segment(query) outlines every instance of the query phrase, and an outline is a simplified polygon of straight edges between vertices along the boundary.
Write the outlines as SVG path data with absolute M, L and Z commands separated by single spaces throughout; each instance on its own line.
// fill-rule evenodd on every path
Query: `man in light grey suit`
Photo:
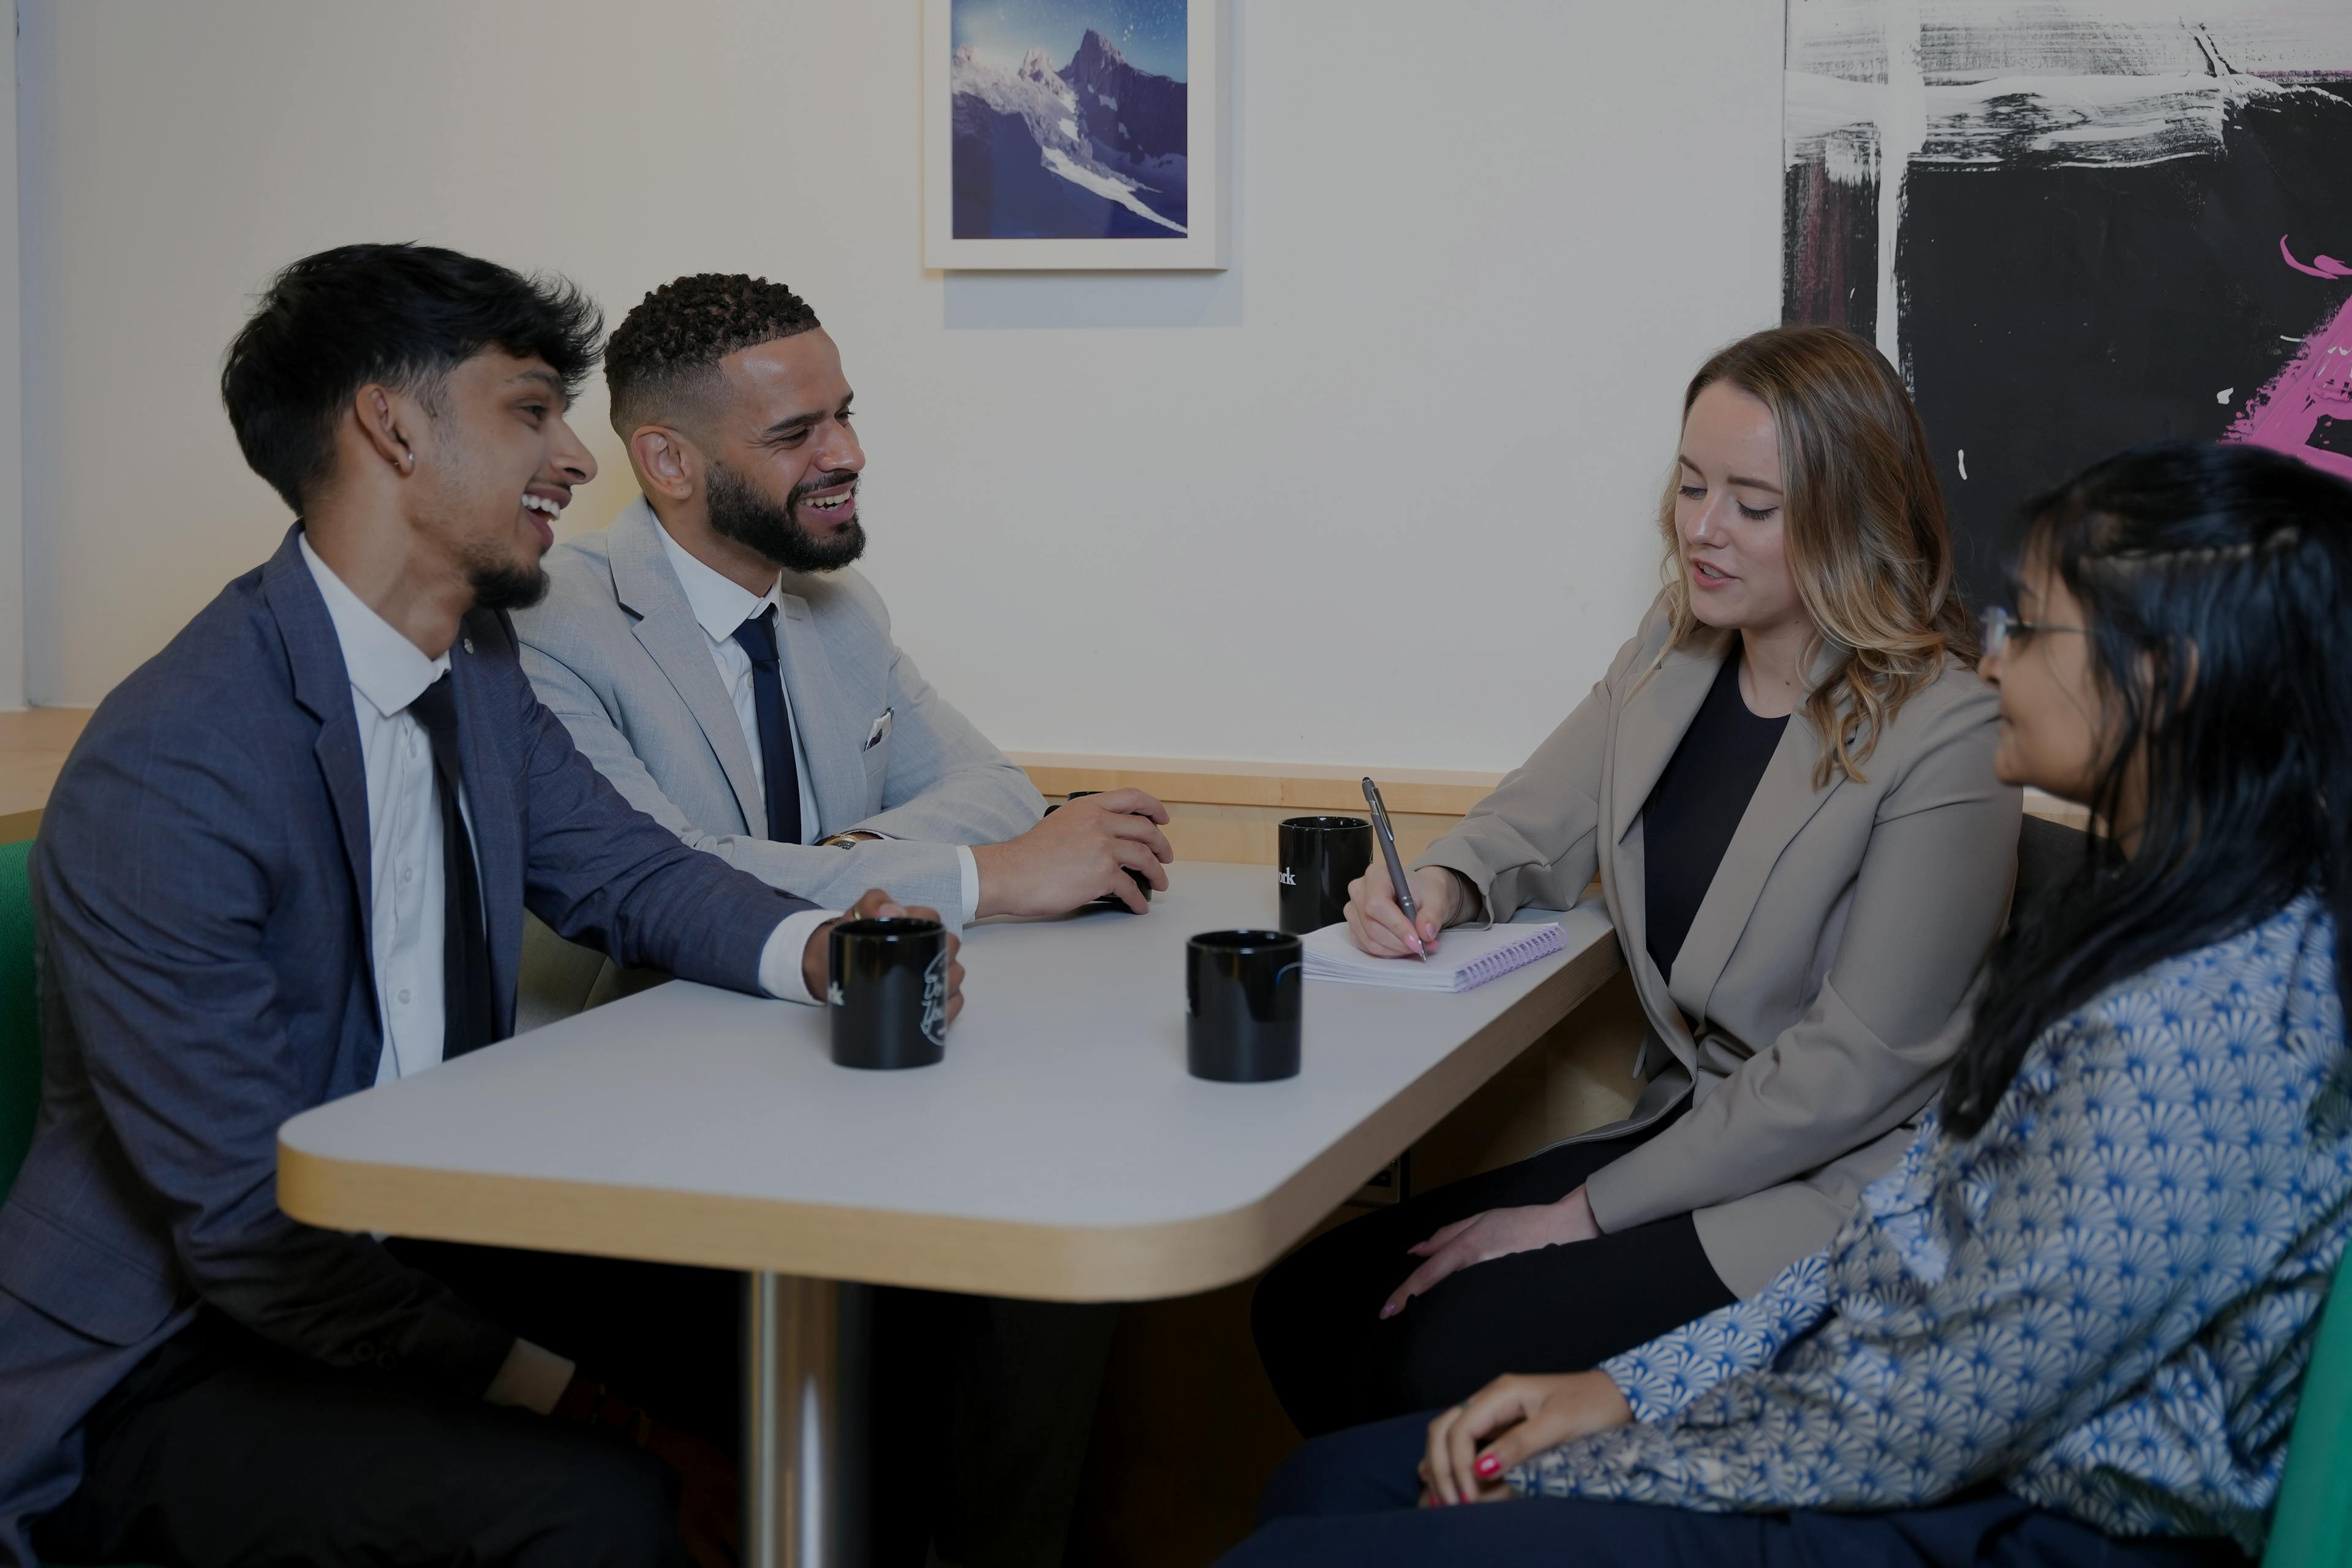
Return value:
M 1140 881 L 1165 888 L 1165 807 L 1139 790 L 1088 796 L 1041 820 L 1045 804 L 1025 775 L 931 688 L 896 645 L 880 595 L 850 566 L 865 545 L 856 493 L 863 463 L 838 352 L 809 307 L 788 289 L 742 276 L 698 275 L 655 289 L 614 332 L 606 355 L 613 417 L 643 491 L 608 527 L 551 552 L 549 598 L 518 619 L 525 665 L 541 699 L 623 796 L 695 846 L 803 897 L 837 903 L 873 885 L 961 916 L 1063 913 L 1106 893 L 1144 910 Z
M 605 356 L 612 415 L 643 492 L 610 526 L 549 552 L 550 594 L 516 620 L 523 663 L 541 700 L 622 795 L 696 847 L 829 908 L 874 884 L 955 917 L 1064 913 L 1107 893 L 1142 913 L 1145 887 L 1166 888 L 1165 807 L 1140 790 L 1081 798 L 1048 815 L 1027 778 L 927 683 L 893 641 L 882 599 L 850 566 L 865 544 L 856 491 L 864 463 L 838 352 L 805 302 L 784 287 L 743 276 L 696 275 L 653 290 L 613 333 Z M 884 1289 L 876 1308 L 876 1398 L 877 1475 L 901 1471 L 908 1433 L 940 1433 L 926 1480 L 894 1489 L 873 1518 L 876 1564 L 1034 1564 L 1060 1561 L 1114 1318 L 1112 1309 Z M 545 1006 L 575 1005 L 587 984 L 542 942 L 527 985 Z

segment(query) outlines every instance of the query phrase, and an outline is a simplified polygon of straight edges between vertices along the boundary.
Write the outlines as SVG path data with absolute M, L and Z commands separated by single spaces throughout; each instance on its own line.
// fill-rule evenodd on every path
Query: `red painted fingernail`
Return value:
M 1483 1477 L 1491 1477 L 1498 1473 L 1501 1468 L 1499 1458 L 1491 1453 L 1480 1457 L 1476 1461 L 1475 1467 L 1476 1473 Z

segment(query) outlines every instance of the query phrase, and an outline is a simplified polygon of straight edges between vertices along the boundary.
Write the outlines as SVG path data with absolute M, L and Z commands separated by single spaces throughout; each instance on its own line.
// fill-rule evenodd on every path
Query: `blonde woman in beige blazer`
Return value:
M 2007 913 L 2021 798 L 1993 776 L 1999 700 L 1972 672 L 1974 642 L 1956 592 L 1940 493 L 1918 421 L 1898 378 L 1866 342 L 1832 328 L 1785 328 L 1754 335 L 1713 357 L 1689 385 L 1675 482 L 1662 508 L 1668 584 L 1592 692 L 1521 766 L 1409 871 L 1421 921 L 1408 921 L 1379 868 L 1353 889 L 1350 932 L 1368 952 L 1394 955 L 1443 942 L 1443 930 L 1573 903 L 1597 873 L 1649 1026 L 1635 1073 L 1645 1080 L 1631 1118 L 1325 1234 L 1269 1274 L 1253 1309 L 1259 1350 L 1286 1407 L 1307 1434 L 1453 1404 L 1502 1373 L 1580 1370 L 1761 1287 L 1784 1266 L 1828 1244 L 1868 1183 L 1894 1164 L 1957 1045 L 1964 996 Z

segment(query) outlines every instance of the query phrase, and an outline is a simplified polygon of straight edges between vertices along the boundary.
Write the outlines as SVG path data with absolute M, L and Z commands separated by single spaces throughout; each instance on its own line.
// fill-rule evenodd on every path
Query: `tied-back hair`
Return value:
M 1785 550 L 1802 605 L 1837 662 L 1802 702 L 1801 710 L 1825 745 L 1813 785 L 1823 788 L 1837 771 L 1858 782 L 1875 744 L 1908 699 L 1937 679 L 1949 658 L 1974 664 L 1975 629 L 1960 601 L 1941 489 L 1918 416 L 1899 377 L 1870 344 L 1841 328 L 1800 325 L 1759 331 L 1717 352 L 1694 375 L 1685 395 L 1685 416 L 1707 386 L 1722 382 L 1759 399 L 1772 415 L 1780 455 Z M 1675 518 L 1677 479 L 1670 478 L 1658 517 L 1666 547 L 1663 574 L 1675 647 L 1714 635 L 1695 615 Z
M 2133 974 L 2259 924 L 2309 889 L 2326 899 L 2337 932 L 2339 992 L 2352 978 L 2341 952 L 2352 920 L 2352 487 L 2288 456 L 2251 446 L 2163 443 L 2109 458 L 2029 506 L 2021 563 L 2054 573 L 2078 602 L 2100 704 L 2099 771 L 2091 806 L 2099 838 L 2083 868 L 2016 914 L 1992 955 L 1983 997 L 1948 1079 L 1942 1118 L 1963 1139 L 1980 1130 L 2041 1031 Z M 2128 858 L 2103 836 L 2125 806 L 2135 759 L 2143 759 L 2145 812 Z

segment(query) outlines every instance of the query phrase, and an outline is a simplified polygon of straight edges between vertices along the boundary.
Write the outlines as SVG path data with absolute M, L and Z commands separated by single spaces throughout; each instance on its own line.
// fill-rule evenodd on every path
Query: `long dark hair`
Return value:
M 1980 1130 L 2040 1031 L 2106 989 L 2157 963 L 2248 930 L 2309 889 L 2322 893 L 2336 918 L 2340 989 L 2352 976 L 2339 959 L 2352 923 L 2352 487 L 2284 454 L 2249 446 L 2166 443 L 2111 457 L 2029 506 L 2022 562 L 2053 571 L 2080 605 L 2104 710 L 2103 763 L 2091 805 L 2096 822 L 2115 822 L 2135 757 L 2145 756 L 2145 812 L 2133 854 L 2100 853 L 2017 915 L 1995 951 L 1969 1038 L 1957 1057 L 1944 1098 L 1944 1123 L 1963 1139 Z

